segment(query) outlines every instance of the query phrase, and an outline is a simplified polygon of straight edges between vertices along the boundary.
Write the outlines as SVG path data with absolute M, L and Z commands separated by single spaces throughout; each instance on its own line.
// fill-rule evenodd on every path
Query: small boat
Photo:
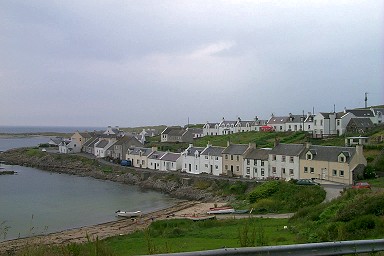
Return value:
M 186 218 L 194 221 L 200 221 L 213 219 L 217 218 L 213 215 L 208 215 L 210 216 L 204 215 L 199 215 L 201 216 L 195 215 L 197 216 L 186 216 Z
M 123 211 L 119 210 L 115 212 L 116 214 L 116 216 L 121 217 L 126 217 L 128 218 L 137 217 L 141 215 L 141 211 Z
M 210 211 L 207 212 L 207 214 L 227 214 L 232 213 L 236 210 L 234 208 L 230 207 L 219 207 L 215 208 L 210 208 Z
M 232 213 L 237 214 L 244 214 L 249 212 L 249 210 L 236 210 Z

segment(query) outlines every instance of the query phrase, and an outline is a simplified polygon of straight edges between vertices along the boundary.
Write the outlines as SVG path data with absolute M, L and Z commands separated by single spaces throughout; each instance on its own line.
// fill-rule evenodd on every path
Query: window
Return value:
M 198 168 L 196 164 L 195 166 L 195 170 L 199 169 Z
M 308 167 L 304 167 L 304 173 L 308 173 Z
M 282 168 L 281 170 L 284 175 L 285 173 L 285 168 Z
M 294 173 L 293 169 L 289 169 L 289 173 L 291 176 L 295 174 Z
M 205 164 L 205 168 L 208 168 L 208 164 Z
M 247 165 L 250 165 L 250 160 L 248 158 L 246 162 L 247 162 Z
M 261 169 L 261 176 L 264 176 L 265 174 L 264 169 Z
M 142 165 L 145 165 L 145 160 L 142 160 Z
M 344 177 L 344 171 L 343 170 L 339 170 L 339 175 L 340 177 Z
M 276 155 L 272 155 L 272 160 L 275 161 L 276 161 Z
M 256 176 L 257 173 L 257 168 L 254 168 L 254 172 Z
M 239 166 L 236 166 L 236 171 L 239 172 Z
M 340 120 L 335 121 L 337 122 L 337 126 L 340 126 Z
M 313 174 L 314 172 L 314 168 L 312 166 L 310 169 L 310 173 Z
M 333 176 L 337 176 L 337 170 L 333 170 Z
M 228 165 L 225 165 L 225 170 L 228 170 Z
M 205 159 L 208 159 L 208 156 L 205 156 Z
M 307 160 L 312 160 L 312 155 L 309 153 L 307 153 L 306 156 L 307 156 Z
M 261 166 L 264 166 L 264 161 L 261 161 Z
M 340 156 L 340 158 L 339 156 L 340 162 L 345 162 L 345 160 L 344 156 Z
M 239 161 L 239 156 L 237 154 L 237 161 Z
M 233 160 L 233 155 L 231 155 L 231 160 Z
M 228 159 L 228 155 L 225 155 L 225 159 Z
M 292 155 L 290 158 L 290 163 L 293 163 L 294 161 L 294 157 Z
M 216 156 L 215 159 L 216 160 L 218 160 L 220 158 Z
M 250 174 L 250 167 L 247 167 L 246 169 L 246 173 L 249 174 Z
M 138 158 L 137 160 L 137 164 L 140 164 L 140 160 Z
M 215 169 L 218 169 L 218 165 L 215 165 Z
M 282 162 L 285 162 L 286 160 L 286 156 L 282 156 Z
M 272 173 L 275 174 L 276 174 L 276 167 L 272 167 Z
M 257 160 L 255 158 L 254 163 L 254 165 L 257 166 Z
M 187 168 L 187 164 L 185 162 L 185 168 L 184 166 L 185 170 Z

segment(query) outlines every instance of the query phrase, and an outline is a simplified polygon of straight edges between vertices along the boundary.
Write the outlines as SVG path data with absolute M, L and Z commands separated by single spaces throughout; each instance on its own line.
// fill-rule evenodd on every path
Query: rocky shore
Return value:
M 6 151 L 0 154 L 0 161 L 5 161 L 7 164 L 27 166 L 51 172 L 63 173 L 80 176 L 85 176 L 127 184 L 136 185 L 144 189 L 149 189 L 168 194 L 175 198 L 187 200 L 206 202 L 227 202 L 233 199 L 229 196 L 224 196 L 217 193 L 218 183 L 223 182 L 236 182 L 229 180 L 224 180 L 217 178 L 217 182 L 211 182 L 207 183 L 207 179 L 216 179 L 213 177 L 185 175 L 179 172 L 174 173 L 136 168 L 124 167 L 98 159 L 94 159 L 91 155 L 65 155 L 38 151 L 26 148 Z

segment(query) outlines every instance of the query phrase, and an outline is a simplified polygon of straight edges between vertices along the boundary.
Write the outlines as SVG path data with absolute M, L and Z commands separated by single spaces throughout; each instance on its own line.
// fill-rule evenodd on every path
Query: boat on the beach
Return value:
M 185 218 L 195 221 L 200 221 L 213 219 L 217 218 L 213 215 L 194 215 L 190 216 L 186 216 Z
M 209 214 L 225 214 L 234 213 L 235 211 L 235 209 L 231 207 L 213 207 L 215 208 L 210 208 L 210 210 L 206 213 Z
M 123 211 L 119 210 L 115 212 L 116 214 L 116 216 L 121 217 L 125 217 L 130 218 L 137 217 L 141 215 L 141 211 Z

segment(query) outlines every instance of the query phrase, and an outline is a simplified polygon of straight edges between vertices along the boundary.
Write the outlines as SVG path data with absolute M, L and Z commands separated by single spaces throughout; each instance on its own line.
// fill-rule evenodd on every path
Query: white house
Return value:
M 320 137 L 326 136 L 333 135 L 337 134 L 336 127 L 336 115 L 338 115 L 334 112 L 329 113 L 321 112 L 314 116 L 313 131 L 313 137 Z
M 271 150 L 272 149 L 260 149 L 252 148 L 252 149 L 247 152 L 247 153 L 244 157 L 244 166 L 243 171 L 244 169 L 243 176 L 244 178 L 255 179 L 264 179 L 270 176 L 269 173 L 269 162 L 268 164 L 269 154 Z
M 81 152 L 82 147 L 81 143 L 76 140 L 71 140 L 71 139 L 69 140 L 62 140 L 60 144 L 59 145 L 59 153 L 69 154 L 70 153 L 76 153 Z
M 116 140 L 108 139 L 100 139 L 96 144 L 95 142 L 94 149 L 94 153 L 96 157 L 102 158 L 106 157 L 107 150 L 116 142 Z
M 223 118 L 218 127 L 218 135 L 226 135 L 235 133 L 235 125 L 236 125 L 238 121 L 227 121 Z
M 177 171 L 181 169 L 182 165 L 182 163 L 181 154 L 176 153 L 166 152 L 160 159 L 160 170 L 163 171 Z
M 252 129 L 252 123 L 253 125 L 254 121 L 242 121 L 239 117 L 238 120 L 236 124 L 235 125 L 234 129 L 234 133 L 247 132 L 251 131 Z
M 267 125 L 268 120 L 259 120 L 258 117 L 256 117 L 254 122 L 251 125 L 251 130 L 254 131 L 260 131 L 260 127 Z
M 274 131 L 281 132 L 286 131 L 286 123 L 289 117 L 285 116 L 275 116 L 272 114 L 271 118 L 268 120 L 267 125 L 272 126 L 274 129 Z
M 200 153 L 205 149 L 202 147 L 194 147 L 191 143 L 188 148 L 181 154 L 182 164 L 182 171 L 189 173 L 196 174 L 197 174 L 201 173 L 200 168 Z
M 208 136 L 219 135 L 219 123 L 211 123 L 207 122 L 203 127 L 203 134 L 204 136 Z
M 300 154 L 305 148 L 305 146 L 301 144 L 286 144 L 278 143 L 269 153 L 269 163 L 270 171 L 269 175 L 272 177 L 276 177 L 288 180 L 293 179 L 300 179 Z
M 373 113 L 374 117 L 372 121 L 375 124 L 380 124 L 384 123 L 384 108 L 371 108 L 371 110 Z
M 285 127 L 285 131 L 303 131 L 304 129 L 306 116 L 302 115 L 294 115 L 291 113 L 290 112 L 287 121 L 286 119 Z
M 202 173 L 206 173 L 218 176 L 222 174 L 222 153 L 225 148 L 223 147 L 218 147 L 208 144 L 206 148 L 200 153 L 200 172 Z
M 160 164 L 161 160 L 160 160 L 166 153 L 167 152 L 157 151 L 153 151 L 148 157 L 148 169 L 156 170 L 160 170 Z

